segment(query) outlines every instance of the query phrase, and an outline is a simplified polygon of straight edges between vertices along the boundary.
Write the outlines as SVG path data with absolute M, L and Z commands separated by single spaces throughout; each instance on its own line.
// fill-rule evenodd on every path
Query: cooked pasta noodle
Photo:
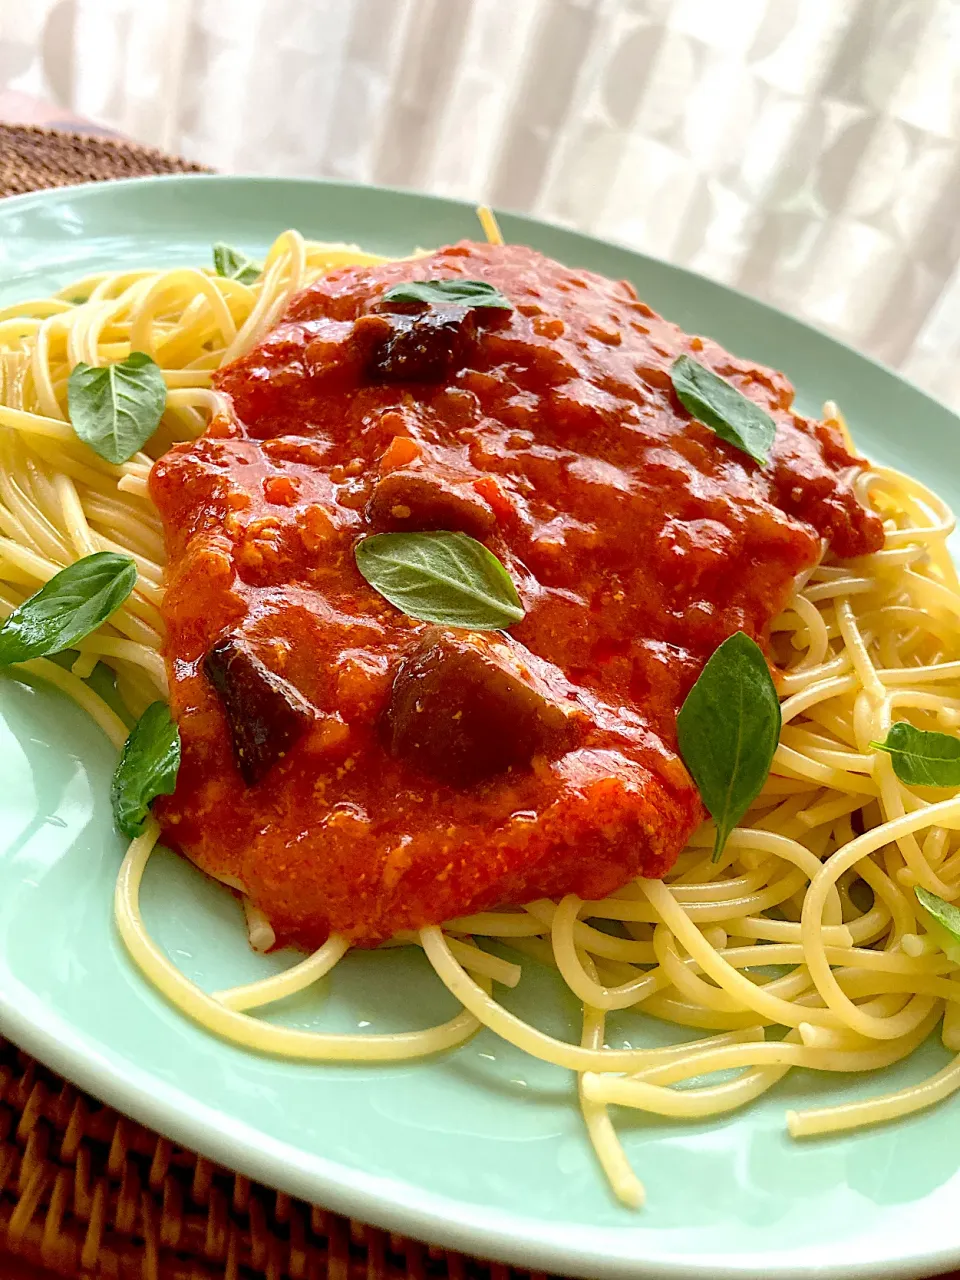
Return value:
M 960 795 L 905 786 L 886 755 L 870 747 L 904 716 L 920 728 L 955 730 L 960 724 L 960 586 L 947 546 L 954 519 L 943 502 L 920 483 L 877 465 L 857 479 L 858 496 L 882 516 L 887 534 L 883 551 L 844 564 L 828 556 L 798 581 L 794 598 L 773 625 L 772 654 L 782 670 L 783 730 L 768 782 L 714 864 L 709 823 L 697 832 L 665 881 L 635 881 L 600 903 L 567 898 L 462 918 L 395 939 L 393 945 L 418 945 L 462 1010 L 442 1026 L 388 1035 L 310 1033 L 265 1022 L 249 1012 L 303 990 L 333 970 L 349 948 L 337 935 L 289 971 L 261 981 L 208 995 L 183 976 L 146 930 L 139 908 L 139 884 L 159 832 L 154 819 L 129 848 L 116 887 L 116 919 L 123 941 L 145 976 L 188 1016 L 229 1040 L 249 1048 L 314 1061 L 383 1061 L 417 1057 L 459 1045 L 482 1026 L 536 1057 L 578 1073 L 586 1128 L 614 1192 L 628 1206 L 643 1204 L 643 1188 L 617 1140 L 610 1106 L 699 1121 L 741 1107 L 767 1092 L 793 1067 L 845 1073 L 879 1070 L 908 1056 L 942 1021 L 943 1044 L 960 1052 L 960 977 L 928 931 L 913 891 L 918 885 L 951 901 L 960 895 Z M 51 682 L 86 709 L 117 748 L 127 736 L 123 722 L 83 680 L 102 661 L 116 673 L 120 693 L 133 716 L 168 691 L 160 652 L 164 554 L 160 524 L 146 491 L 151 462 L 174 443 L 199 435 L 219 404 L 210 373 L 263 339 L 297 289 L 337 265 L 382 261 L 351 246 L 312 244 L 288 230 L 269 249 L 260 277 L 251 285 L 192 268 L 106 272 L 72 284 L 55 296 L 0 309 L 0 615 L 5 616 L 62 567 L 94 551 L 123 551 L 136 562 L 137 584 L 124 606 L 79 645 L 72 671 L 43 659 L 21 665 L 23 674 Z M 159 362 L 169 391 L 162 423 L 146 449 L 119 466 L 106 462 L 78 439 L 67 420 L 66 381 L 73 364 L 114 362 L 135 349 Z M 939 1101 L 960 1088 L 960 1058 L 923 1084 L 871 1100 L 787 1114 L 789 1132 L 798 1138 L 890 1120 Z M 514 1015 L 493 995 L 495 984 L 514 987 L 530 962 L 552 965 L 584 1009 L 580 1044 L 558 1041 Z M 620 1048 L 605 1043 L 605 1013 L 626 1008 L 706 1033 L 666 1049 Z M 250 906 L 250 937 L 263 950 L 274 942 L 269 923 Z M 699 1080 L 730 1069 L 739 1074 L 719 1084 Z M 836 405 L 824 412 L 848 435 Z M 483 225 L 493 240 L 500 234 L 487 211 Z

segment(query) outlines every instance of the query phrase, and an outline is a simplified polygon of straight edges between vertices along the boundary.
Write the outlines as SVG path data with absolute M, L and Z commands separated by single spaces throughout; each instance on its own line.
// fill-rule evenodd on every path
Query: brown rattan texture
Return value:
M 16 1256 L 59 1276 L 116 1280 L 296 1280 L 505 1280 L 520 1273 L 388 1234 L 296 1200 L 216 1166 L 101 1105 L 0 1038 L 0 1280 L 6 1280 Z M 0 124 L 0 196 L 91 181 L 164 173 L 201 171 L 201 167 L 132 143 Z
M 72 185 L 103 180 L 169 173 L 204 172 L 204 167 L 125 140 L 91 137 L 74 133 L 65 133 L 37 127 L 0 124 L 0 196 L 25 193 L 36 189 Z
M 175 1145 L 91 1099 L 7 1043 L 0 1041 L 0 1249 L 65 1277 L 102 1277 L 115 1280 L 321 1280 L 505 1280 L 523 1274 L 382 1232 L 270 1190 Z M 0 1251 L 0 1278 L 6 1273 Z

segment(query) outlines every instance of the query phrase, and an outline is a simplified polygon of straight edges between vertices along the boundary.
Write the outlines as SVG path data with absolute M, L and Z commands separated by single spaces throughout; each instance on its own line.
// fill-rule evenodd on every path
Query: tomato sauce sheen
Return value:
M 635 876 L 665 873 L 705 813 L 676 749 L 675 718 L 684 697 L 716 645 L 740 628 L 763 644 L 798 572 L 816 563 L 825 537 L 838 556 L 862 555 L 882 546 L 882 527 L 853 496 L 852 479 L 859 466 L 833 428 L 795 415 L 792 388 L 782 375 L 735 358 L 710 341 L 686 335 L 639 302 L 631 286 L 559 265 L 526 248 L 462 244 L 416 260 L 337 270 L 303 291 L 263 344 L 215 376 L 232 405 L 197 442 L 175 447 L 154 466 L 150 487 L 164 523 L 169 563 L 164 609 L 172 703 L 184 756 L 175 795 L 156 804 L 166 837 L 212 874 L 244 888 L 269 917 L 280 941 L 315 947 L 333 930 L 363 944 L 483 908 L 570 893 L 602 897 Z M 482 540 L 507 566 L 526 609 L 508 656 L 544 699 L 564 703 L 574 736 L 464 784 L 435 775 L 384 734 L 397 676 L 436 632 L 385 602 L 358 574 L 353 548 L 369 532 L 403 529 L 456 528 Z M 515 309 L 471 314 L 477 326 L 443 380 L 383 380 L 371 375 L 363 336 L 382 293 L 395 283 L 457 276 L 486 281 L 503 291 Z M 265 668 L 297 691 L 310 719 L 304 732 L 252 786 L 238 770 L 230 727 L 204 658 L 224 636 L 237 637 Z M 685 351 L 768 410 L 778 425 L 769 465 L 761 467 L 687 414 L 671 389 L 669 366 Z M 436 642 L 441 664 L 458 645 L 455 633 Z

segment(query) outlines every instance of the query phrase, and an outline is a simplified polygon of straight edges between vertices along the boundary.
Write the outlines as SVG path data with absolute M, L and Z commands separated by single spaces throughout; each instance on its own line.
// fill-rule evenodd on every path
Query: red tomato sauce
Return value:
M 840 557 L 868 553 L 883 545 L 882 525 L 853 496 L 858 466 L 833 428 L 793 413 L 793 389 L 782 375 L 733 357 L 709 340 L 687 336 L 638 300 L 632 287 L 553 262 L 526 248 L 464 243 L 417 260 L 335 271 L 305 290 L 262 344 L 215 376 L 232 405 L 197 442 L 175 447 L 154 466 L 150 490 L 163 518 L 169 561 L 164 609 L 172 703 L 184 756 L 175 795 L 156 804 L 166 838 L 211 873 L 242 885 L 271 921 L 280 940 L 314 948 L 333 930 L 363 944 L 479 909 L 569 893 L 600 898 L 635 876 L 664 874 L 705 813 L 676 749 L 675 715 L 702 666 L 719 643 L 740 628 L 763 644 L 797 574 L 817 562 L 825 538 Z M 435 631 L 391 606 L 361 578 L 354 561 L 355 543 L 370 531 L 457 528 L 482 540 L 508 567 L 527 612 L 508 642 Z M 369 342 L 384 320 L 370 317 L 385 289 L 399 282 L 459 276 L 486 281 L 503 291 L 514 310 L 470 314 L 442 380 L 372 375 Z M 763 468 L 686 413 L 671 388 L 669 365 L 686 351 L 768 410 L 778 425 L 769 465 Z M 236 750 L 221 691 L 226 652 L 296 695 L 282 746 L 262 777 Z M 399 720 L 417 700 L 397 701 L 401 670 L 453 672 L 470 675 L 441 681 L 415 734 Z M 487 742 L 455 742 L 464 771 L 445 777 L 446 734 L 458 732 L 464 710 L 490 730 Z M 515 712 L 532 734 L 499 757 Z M 204 663 L 218 643 L 222 671 Z

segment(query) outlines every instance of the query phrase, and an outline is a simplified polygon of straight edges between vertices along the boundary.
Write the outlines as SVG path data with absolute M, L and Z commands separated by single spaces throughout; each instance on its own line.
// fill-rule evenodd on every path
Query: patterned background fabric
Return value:
M 29 0 L 0 0 L 0 87 L 44 96 L 133 136 L 225 170 L 317 175 L 406 186 L 491 202 L 610 237 L 742 288 L 817 324 L 897 367 L 941 398 L 960 405 L 960 0 Z

